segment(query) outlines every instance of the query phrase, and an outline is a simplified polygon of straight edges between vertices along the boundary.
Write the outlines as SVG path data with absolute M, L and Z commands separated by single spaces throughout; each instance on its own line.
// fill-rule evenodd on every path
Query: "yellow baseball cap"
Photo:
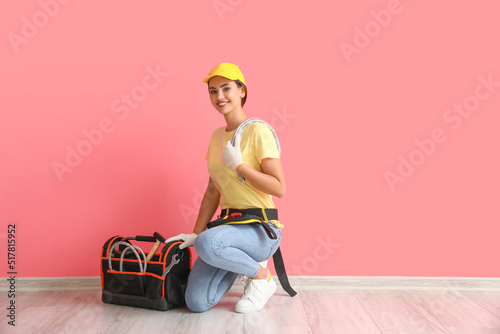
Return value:
M 210 79 L 216 76 L 221 76 L 231 80 L 239 80 L 246 85 L 243 74 L 242 73 L 237 65 L 229 63 L 221 63 L 216 66 L 210 71 L 208 76 L 202 81 L 207 84 Z

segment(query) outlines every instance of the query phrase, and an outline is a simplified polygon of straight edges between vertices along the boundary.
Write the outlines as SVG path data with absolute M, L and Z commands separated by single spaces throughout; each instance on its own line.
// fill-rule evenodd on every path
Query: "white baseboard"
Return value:
M 303 289 L 322 289 L 345 290 L 424 290 L 431 291 L 448 290 L 450 289 L 458 291 L 500 291 L 500 278 L 451 277 L 410 277 L 388 276 L 373 276 L 369 277 L 351 276 L 330 276 L 326 277 L 318 276 L 292 276 L 290 280 L 291 285 L 298 290 Z
M 334 290 L 426 290 L 430 291 L 434 290 L 479 291 L 500 291 L 500 278 L 449 277 L 371 277 L 349 276 L 290 276 L 289 279 L 293 288 L 297 290 L 323 289 Z M 90 291 L 101 290 L 100 276 L 89 276 L 87 277 L 20 277 L 16 278 L 16 291 L 21 292 L 62 291 Z M 8 291 L 10 285 L 6 278 L 2 278 L 0 282 L 0 291 Z M 237 278 L 234 288 L 243 287 L 243 282 Z
M 30 292 L 53 291 L 84 291 L 101 290 L 101 281 L 100 276 L 86 276 L 82 277 L 16 277 L 16 291 L 21 292 Z M 4 278 L 0 282 L 0 291 L 8 291 L 10 283 Z

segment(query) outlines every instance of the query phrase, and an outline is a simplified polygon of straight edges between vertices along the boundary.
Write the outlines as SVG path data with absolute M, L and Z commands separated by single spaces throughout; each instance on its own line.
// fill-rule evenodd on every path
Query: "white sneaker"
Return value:
M 269 272 L 269 277 L 266 279 L 249 279 L 247 284 L 243 295 L 240 300 L 236 304 L 235 311 L 239 313 L 246 313 L 260 311 L 276 290 L 276 284 Z
M 245 275 L 241 275 L 239 276 L 240 280 L 244 283 L 243 284 L 245 288 L 250 278 Z M 266 260 L 262 262 L 259 262 L 259 265 L 267 269 L 267 264 L 268 260 Z

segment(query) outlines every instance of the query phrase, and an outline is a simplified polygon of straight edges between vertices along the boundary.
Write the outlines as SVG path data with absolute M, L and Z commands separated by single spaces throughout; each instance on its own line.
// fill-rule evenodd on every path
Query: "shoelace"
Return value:
M 240 275 L 239 278 L 242 282 L 244 287 L 244 290 L 246 290 L 246 286 L 248 285 L 248 281 L 251 280 L 245 275 Z
M 239 276 L 239 279 L 243 282 L 244 288 L 244 293 L 245 295 L 246 291 L 248 285 L 251 280 L 248 276 L 242 274 L 242 275 Z M 259 263 L 262 264 L 267 270 L 267 260 Z M 269 269 L 268 271 L 269 275 L 270 275 Z
M 256 290 L 255 285 L 256 284 L 252 284 L 253 282 L 254 281 L 250 279 L 249 278 L 245 287 L 244 296 L 246 296 L 249 298 L 254 295 Z

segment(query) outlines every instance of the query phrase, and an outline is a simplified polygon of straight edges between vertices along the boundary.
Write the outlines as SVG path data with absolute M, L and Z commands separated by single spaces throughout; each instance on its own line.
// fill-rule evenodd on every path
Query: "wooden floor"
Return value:
M 0 333 L 157 333 L 207 333 L 211 334 L 228 333 L 318 333 L 363 334 L 380 333 L 389 334 L 402 333 L 500 334 L 500 292 L 469 291 L 461 292 L 449 290 L 434 291 L 336 290 L 321 288 L 299 289 L 299 294 L 291 299 L 280 287 L 262 312 L 244 315 L 234 312 L 234 307 L 242 292 L 242 286 L 235 286 L 218 306 L 202 314 L 193 314 L 186 307 L 163 312 L 101 303 L 101 291 L 90 291 L 20 292 L 16 294 L 16 327 L 9 326 L 6 307 L 8 300 L 4 292 L 1 297 Z

